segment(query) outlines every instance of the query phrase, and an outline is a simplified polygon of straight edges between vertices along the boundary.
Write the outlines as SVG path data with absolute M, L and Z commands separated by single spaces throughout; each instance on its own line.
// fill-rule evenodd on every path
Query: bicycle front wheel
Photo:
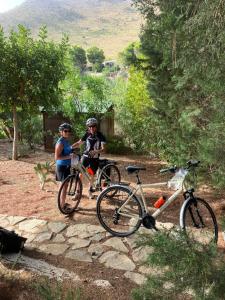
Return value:
M 105 166 L 104 166 L 101 171 L 98 182 L 100 188 L 103 189 L 113 184 L 119 183 L 121 179 L 120 171 L 119 171 L 118 167 L 114 164 L 109 164 Z
M 218 237 L 218 227 L 217 223 L 216 218 L 211 207 L 205 200 L 198 198 L 193 198 L 188 201 L 181 210 L 180 221 L 181 228 L 184 229 L 190 239 L 191 239 L 205 245 L 209 244 L 213 242 L 217 243 Z
M 115 236 L 122 237 L 128 236 L 135 232 L 140 226 L 142 222 L 142 207 L 140 202 L 136 196 L 132 195 L 132 191 L 130 189 L 123 186 L 114 185 L 103 190 L 98 197 L 97 202 L 97 214 L 99 221 L 104 228 L 110 233 Z
M 82 195 L 82 183 L 79 177 L 79 173 L 75 173 L 75 174 L 69 176 L 63 181 L 58 194 L 58 207 L 61 213 L 66 214 L 70 214 L 74 212 L 77 208 L 80 202 Z

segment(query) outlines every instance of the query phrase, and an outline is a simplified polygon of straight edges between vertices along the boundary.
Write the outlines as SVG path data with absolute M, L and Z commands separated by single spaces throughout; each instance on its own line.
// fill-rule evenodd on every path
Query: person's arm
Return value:
M 100 154 L 105 152 L 105 148 L 106 140 L 104 136 L 102 134 L 101 136 L 101 148 L 97 150 L 94 150 L 90 151 L 89 155 L 93 157 L 95 154 Z
M 71 148 L 72 146 L 72 149 L 76 148 L 83 144 L 84 142 L 81 138 L 80 140 L 76 142 L 73 144 L 72 144 Z
M 71 156 L 70 155 L 64 156 L 61 155 L 64 147 L 62 143 L 57 143 L 55 147 L 55 160 L 66 160 L 71 158 Z

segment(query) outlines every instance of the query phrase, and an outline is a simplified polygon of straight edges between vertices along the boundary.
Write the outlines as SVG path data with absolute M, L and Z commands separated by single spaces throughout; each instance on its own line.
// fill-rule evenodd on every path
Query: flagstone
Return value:
M 67 226 L 68 225 L 62 222 L 48 222 L 48 227 L 51 231 L 55 233 L 59 233 L 64 230 Z
M 83 250 L 78 249 L 80 250 L 72 250 L 68 252 L 65 256 L 67 258 L 69 258 L 77 261 L 86 262 L 92 262 L 92 260 L 91 256 L 87 251 L 82 249 Z
M 43 244 L 38 247 L 39 250 L 45 253 L 55 255 L 60 255 L 64 254 L 64 253 L 69 247 L 69 246 L 65 244 L 60 244 L 52 243 L 50 244 Z

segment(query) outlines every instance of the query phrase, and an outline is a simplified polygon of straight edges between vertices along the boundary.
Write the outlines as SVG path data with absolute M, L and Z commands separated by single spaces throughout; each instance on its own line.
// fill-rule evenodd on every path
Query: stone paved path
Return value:
M 151 271 L 140 265 L 146 258 L 149 253 L 153 250 L 147 247 L 138 247 L 136 244 L 138 237 L 137 233 L 128 238 L 119 238 L 110 236 L 101 226 L 88 224 L 81 224 L 69 225 L 62 222 L 54 222 L 31 218 L 30 219 L 19 216 L 14 216 L 0 215 L 0 226 L 13 231 L 27 238 L 25 247 L 29 249 L 53 255 L 62 255 L 67 258 L 82 262 L 86 262 L 90 263 L 96 260 L 108 268 L 116 269 L 124 271 L 124 276 L 138 284 L 144 283 L 146 279 L 146 274 Z M 168 229 L 174 224 L 168 223 L 163 223 Z M 152 233 L 148 229 L 141 228 L 142 232 Z
M 96 260 L 108 268 L 122 270 L 124 271 L 124 276 L 138 284 L 144 283 L 146 279 L 146 275 L 152 272 L 156 272 L 159 270 L 153 270 L 142 266 L 142 263 L 153 250 L 151 247 L 138 247 L 137 243 L 138 237 L 138 233 L 134 234 L 130 237 L 122 238 L 113 237 L 107 233 L 101 226 L 88 224 L 81 224 L 69 225 L 62 222 L 56 222 L 37 219 L 29 219 L 19 216 L 12 216 L 0 215 L 0 226 L 13 231 L 27 238 L 25 246 L 30 249 L 48 254 L 57 255 L 62 255 L 66 258 L 72 259 L 77 261 L 90 263 Z M 169 229 L 173 227 L 173 223 L 161 223 L 157 222 L 157 227 Z M 144 232 L 150 234 L 154 232 L 141 227 L 138 232 Z

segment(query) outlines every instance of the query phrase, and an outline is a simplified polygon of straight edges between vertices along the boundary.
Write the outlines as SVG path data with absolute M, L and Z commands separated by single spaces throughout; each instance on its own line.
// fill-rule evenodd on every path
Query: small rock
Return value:
M 52 232 L 57 233 L 59 233 L 64 230 L 67 226 L 68 225 L 62 222 L 50 222 L 48 223 L 48 227 Z
M 133 272 L 129 272 L 129 271 L 125 273 L 124 276 L 132 281 L 137 284 L 140 285 L 144 284 L 146 281 L 147 280 L 146 277 L 141 274 Z
M 42 242 L 50 240 L 52 237 L 52 233 L 46 232 L 38 234 L 34 240 L 35 242 L 42 243 Z
M 99 258 L 99 262 L 102 263 L 104 263 L 106 267 L 109 267 L 115 269 L 130 271 L 133 271 L 135 268 L 135 264 L 124 254 L 122 254 L 116 251 L 109 251 L 105 253 Z
M 19 223 L 19 230 L 33 233 L 37 232 L 41 228 L 48 223 L 46 222 L 48 221 L 36 219 L 29 219 L 31 220 L 26 220 Z
M 102 245 L 98 244 L 92 244 L 88 249 L 88 251 L 91 255 L 93 258 L 97 258 L 102 255 L 102 254 L 104 251 L 104 247 Z
M 121 240 L 121 239 L 117 237 L 114 237 L 107 240 L 107 241 L 103 243 L 103 245 L 113 247 L 114 249 L 119 251 L 122 252 L 128 253 L 129 251 L 122 241 Z
M 87 232 L 87 227 L 90 225 L 88 224 L 75 224 L 77 225 L 72 225 L 68 227 L 66 232 L 66 236 L 69 237 L 75 236 L 85 232 Z
M 163 268 L 149 267 L 144 266 L 140 266 L 138 270 L 141 273 L 148 275 L 161 275 L 163 274 L 165 269 L 163 271 Z
M 72 237 L 72 239 L 71 237 L 68 241 L 68 243 L 73 244 L 72 249 L 75 249 L 73 250 L 77 249 L 87 247 L 90 245 L 91 241 L 89 240 L 88 240 L 77 238 Z
M 109 281 L 105 280 L 96 280 L 93 282 L 96 286 L 104 288 L 108 288 L 112 287 L 112 286 Z
M 156 222 L 156 228 L 158 228 L 160 230 L 171 230 L 175 225 L 172 223 L 167 222 L 165 223 L 160 222 Z
M 132 234 L 134 235 L 125 238 L 125 242 L 129 245 L 131 249 L 134 249 L 138 247 L 137 244 L 138 238 L 139 238 L 136 234 Z
M 93 236 L 90 237 L 90 240 L 93 241 L 99 242 L 100 241 L 105 238 L 106 234 L 103 232 L 102 233 L 98 233 Z
M 63 234 L 57 234 L 52 241 L 55 243 L 61 243 L 65 241 L 65 236 L 64 238 Z
M 48 254 L 57 255 L 61 255 L 67 250 L 69 246 L 64 244 L 57 244 L 51 243 L 53 244 L 46 244 L 42 245 L 39 247 L 37 248 L 41 251 Z
M 86 262 L 92 262 L 92 259 L 89 253 L 88 254 L 86 250 L 72 250 L 68 252 L 65 256 L 67 258 L 73 259 L 77 261 Z
M 10 225 L 15 225 L 27 219 L 26 217 L 16 216 L 9 216 L 8 218 Z
M 134 250 L 132 254 L 132 255 L 134 262 L 143 262 L 147 259 L 148 255 L 154 252 L 154 249 L 152 247 L 144 246 L 145 247 L 140 247 Z

